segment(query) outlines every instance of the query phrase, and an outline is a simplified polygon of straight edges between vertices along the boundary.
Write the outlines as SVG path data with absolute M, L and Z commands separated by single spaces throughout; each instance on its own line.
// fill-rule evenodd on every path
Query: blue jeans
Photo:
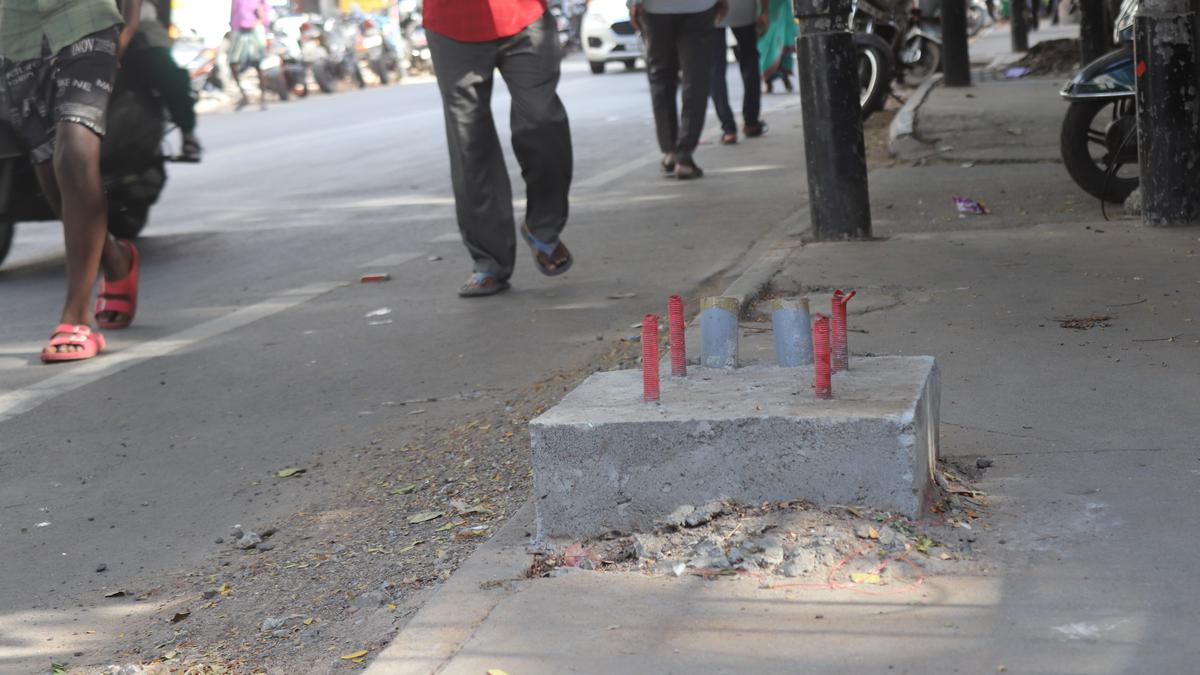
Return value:
M 734 51 L 741 73 L 744 91 L 742 109 L 743 117 L 746 127 L 760 124 L 761 96 L 760 69 L 755 25 L 732 28 L 736 43 Z M 727 61 L 726 56 L 726 28 L 718 28 L 713 31 L 713 68 L 711 80 L 711 97 L 724 133 L 729 134 L 737 133 L 737 125 L 729 101 L 726 80 Z

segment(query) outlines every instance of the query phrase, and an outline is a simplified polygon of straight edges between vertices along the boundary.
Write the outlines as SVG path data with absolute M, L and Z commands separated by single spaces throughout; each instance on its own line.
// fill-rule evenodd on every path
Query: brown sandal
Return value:
M 459 290 L 458 295 L 465 298 L 491 296 L 510 289 L 509 283 L 498 279 L 495 275 L 483 272 L 475 272 Z

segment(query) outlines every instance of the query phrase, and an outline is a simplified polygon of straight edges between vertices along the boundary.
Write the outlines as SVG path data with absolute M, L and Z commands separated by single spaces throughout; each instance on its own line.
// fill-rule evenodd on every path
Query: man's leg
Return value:
M 567 221 L 573 164 L 572 143 L 567 113 L 556 91 L 559 78 L 561 56 L 552 16 L 548 13 L 513 38 L 506 40 L 500 49 L 498 66 L 512 96 L 510 125 L 512 133 L 512 145 L 526 183 L 527 201 L 526 222 L 534 237 L 545 242 L 556 242 Z
M 506 281 L 513 272 L 516 245 L 511 186 L 490 106 L 498 50 L 495 42 L 469 43 L 454 40 L 429 31 L 428 36 L 437 83 L 442 96 L 458 224 L 464 242 L 474 261 L 474 271 L 493 275 L 500 281 Z
M 676 151 L 679 135 L 679 121 L 676 98 L 680 65 L 676 48 L 676 15 L 646 13 L 643 22 L 643 33 L 646 44 L 647 73 L 650 85 L 652 106 L 660 149 L 664 154 L 671 155 Z
M 129 253 L 107 237 L 107 201 L 103 192 L 100 174 L 100 137 L 81 125 L 70 122 L 61 122 L 57 125 L 54 161 L 35 165 L 36 174 L 53 211 L 61 218 L 64 230 L 67 277 L 67 294 L 59 323 L 91 325 L 91 296 L 98 269 L 102 263 L 106 278 L 116 281 L 129 273 L 131 261 Z M 72 344 L 57 347 L 58 352 L 76 351 L 82 348 Z
M 726 57 L 727 49 L 727 28 L 721 27 L 712 30 L 712 56 L 711 93 L 714 109 L 720 121 L 723 133 L 727 135 L 736 135 L 737 127 L 733 112 L 729 102 L 726 79 L 727 61 Z M 735 35 L 738 29 L 734 29 Z
M 268 89 L 268 82 L 260 63 L 259 61 L 254 67 L 258 77 L 260 89 L 260 107 L 263 111 L 267 109 L 267 104 L 266 97 Z
M 711 31 L 716 10 L 710 9 L 702 12 L 680 15 L 681 20 L 676 42 L 678 61 L 682 75 L 681 97 L 682 101 L 678 143 L 676 152 L 679 163 L 693 165 L 692 156 L 702 133 L 709 94 L 711 67 Z
M 742 113 L 745 126 L 754 127 L 760 124 L 762 90 L 759 85 L 761 77 L 756 28 L 753 24 L 733 29 L 737 45 L 735 49 L 735 55 L 739 64 L 744 89 Z

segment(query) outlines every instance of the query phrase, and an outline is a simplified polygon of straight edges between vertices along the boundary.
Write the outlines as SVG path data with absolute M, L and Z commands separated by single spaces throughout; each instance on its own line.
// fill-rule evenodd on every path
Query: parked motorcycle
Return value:
M 205 90 L 220 91 L 224 89 L 224 82 L 220 76 L 219 59 L 219 50 L 212 47 L 206 47 L 202 39 L 197 36 L 191 36 L 178 38 L 172 46 L 172 56 L 178 65 L 188 72 L 192 90 L 197 94 Z
M 1107 202 L 1123 202 L 1138 186 L 1140 179 L 1137 145 L 1135 101 L 1135 70 L 1133 50 L 1133 15 L 1137 8 L 1137 0 L 1124 0 L 1115 25 L 1114 38 L 1121 46 L 1082 67 L 1060 93 L 1070 103 L 1063 121 L 1060 139 L 1060 147 L 1065 167 L 1074 181 L 1089 194 Z
M 369 17 L 362 20 L 359 26 L 360 35 L 356 45 L 358 59 L 366 64 L 384 86 L 389 84 L 395 75 L 400 75 L 401 62 L 397 48 L 384 30 L 385 18 Z
M 126 78 L 118 74 L 108 111 L 107 132 L 101 144 L 101 172 L 108 203 L 108 229 L 115 237 L 135 238 L 148 223 L 150 207 L 158 200 L 167 178 L 162 142 L 167 130 L 165 109 L 156 92 L 133 87 Z M 7 256 L 17 222 L 56 220 L 55 216 L 41 190 L 23 144 L 7 124 L 0 123 L 0 263 Z
M 313 76 L 322 92 L 334 93 L 338 81 L 349 79 L 360 88 L 366 87 L 366 82 L 359 66 L 356 49 L 358 34 L 358 27 L 356 23 L 331 18 L 319 23 L 307 23 L 302 28 L 303 39 L 316 48 L 312 53 L 311 67 Z
M 857 52 L 857 63 L 860 87 L 860 104 L 864 118 L 883 107 L 890 92 L 896 69 L 896 46 L 904 32 L 904 27 L 907 20 L 907 0 L 854 0 L 851 7 L 850 24 L 854 31 L 853 37 Z
M 921 82 L 941 69 L 942 42 L 941 23 L 941 0 L 913 0 L 909 16 L 907 30 L 898 54 L 902 77 L 905 82 L 912 84 Z
M 401 20 L 401 29 L 406 52 L 405 61 L 405 69 L 408 74 L 433 74 L 431 53 L 429 48 L 427 36 L 422 24 L 422 16 L 418 13 L 412 13 Z

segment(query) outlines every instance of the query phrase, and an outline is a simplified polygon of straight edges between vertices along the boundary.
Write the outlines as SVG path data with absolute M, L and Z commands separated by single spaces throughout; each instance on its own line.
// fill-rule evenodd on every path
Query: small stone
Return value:
M 103 563 L 100 564 L 95 568 L 96 573 L 102 573 L 106 571 L 107 569 L 107 565 Z
M 696 510 L 694 506 L 690 505 L 682 505 L 676 509 L 664 519 L 665 524 L 678 528 L 684 527 L 687 521 L 688 517 L 692 515 Z
M 976 467 L 980 469 L 985 469 L 993 466 L 993 460 L 989 458 L 981 457 L 976 459 Z
M 234 525 L 230 531 L 230 538 L 234 540 L 240 539 L 243 536 L 244 532 L 241 525 Z
M 662 552 L 662 541 L 653 535 L 637 534 L 633 535 L 633 545 L 635 554 L 638 558 L 655 559 L 661 558 Z
M 725 503 L 719 500 L 715 500 L 707 503 L 698 509 L 695 509 L 686 519 L 686 524 L 690 527 L 695 527 L 709 522 L 715 518 L 727 512 L 727 507 Z
M 257 544 L 256 548 L 260 551 L 269 551 L 274 548 L 274 544 L 267 542 L 262 542 Z
M 280 629 L 272 632 L 272 635 L 277 638 L 281 638 L 288 637 L 291 633 L 291 631 L 286 629 Z
M 368 609 L 373 610 L 383 606 L 391 600 L 386 593 L 378 591 L 371 591 L 361 595 L 354 601 L 353 606 L 362 609 Z
M 240 537 L 236 543 L 237 548 L 245 550 L 255 548 L 258 544 L 262 543 L 262 538 L 254 532 L 246 532 Z
M 263 621 L 259 629 L 264 632 L 268 632 L 279 628 L 286 623 L 286 619 L 282 617 L 266 617 Z
M 771 536 L 767 536 L 758 541 L 761 552 L 757 555 L 756 560 L 760 567 L 767 568 L 775 567 L 781 564 L 785 558 L 785 552 L 781 541 L 777 537 Z
M 788 560 L 779 569 L 779 571 L 783 576 L 792 578 L 802 576 L 805 572 L 797 561 L 793 560 Z
M 214 589 L 207 589 L 202 594 L 202 599 L 212 599 L 218 595 L 218 591 Z
M 216 544 L 223 544 L 226 540 L 222 537 L 217 537 L 214 542 Z
M 889 547 L 896 543 L 898 536 L 895 530 L 888 526 L 881 526 L 878 530 L 879 535 L 878 539 L 881 545 L 885 547 Z
M 259 532 L 260 536 L 265 539 L 270 537 L 278 531 L 275 527 L 268 527 Z
M 732 565 L 719 539 L 709 537 L 699 542 L 693 550 L 692 558 L 687 563 L 688 567 L 698 568 L 729 569 Z
M 1137 216 L 1141 215 L 1142 205 L 1142 194 L 1140 188 L 1137 188 L 1127 197 L 1124 203 L 1124 210 L 1126 215 L 1133 216 Z
M 865 524 L 856 524 L 854 527 L 854 535 L 859 538 L 864 539 L 871 539 L 870 531 L 872 526 Z

